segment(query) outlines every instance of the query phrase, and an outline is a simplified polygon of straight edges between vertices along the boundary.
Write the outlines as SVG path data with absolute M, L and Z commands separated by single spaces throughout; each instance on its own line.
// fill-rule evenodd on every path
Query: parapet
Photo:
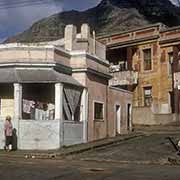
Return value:
M 68 25 L 65 27 L 65 31 L 64 36 L 65 34 L 64 41 L 64 46 L 65 50 L 70 51 L 85 51 L 90 54 L 98 57 L 102 59 L 106 59 L 106 46 L 96 40 L 95 33 L 94 31 L 92 36 L 90 28 L 88 24 L 82 24 L 80 33 L 77 33 L 77 27 L 73 25 Z

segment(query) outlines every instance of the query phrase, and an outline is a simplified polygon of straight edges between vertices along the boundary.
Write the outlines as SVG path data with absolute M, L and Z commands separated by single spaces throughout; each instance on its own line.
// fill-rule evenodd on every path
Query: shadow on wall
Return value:
M 12 140 L 12 150 L 17 150 L 17 131 L 14 127 L 13 131 Z

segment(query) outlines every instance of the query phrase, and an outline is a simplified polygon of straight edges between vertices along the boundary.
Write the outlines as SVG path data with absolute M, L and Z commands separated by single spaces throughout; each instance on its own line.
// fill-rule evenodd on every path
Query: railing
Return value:
M 122 71 L 127 71 L 127 61 L 124 61 L 122 62 L 117 65 L 110 64 L 110 73 L 112 73 Z
M 126 85 L 133 85 L 138 83 L 138 72 L 132 71 L 131 71 L 125 70 L 127 71 L 119 71 L 111 72 L 111 75 L 114 77 L 109 81 L 109 85 L 111 86 Z

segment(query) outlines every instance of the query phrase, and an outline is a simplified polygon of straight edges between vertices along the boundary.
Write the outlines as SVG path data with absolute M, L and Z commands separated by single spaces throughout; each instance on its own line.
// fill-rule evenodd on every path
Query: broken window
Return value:
M 151 53 L 151 49 L 145 49 L 144 51 L 143 49 L 144 63 L 144 70 L 151 70 L 152 68 L 152 64 Z
M 147 106 L 151 106 L 152 100 L 152 87 L 144 87 L 144 106 L 149 107 Z
M 94 120 L 103 120 L 104 118 L 103 107 L 103 103 L 95 102 L 94 103 Z

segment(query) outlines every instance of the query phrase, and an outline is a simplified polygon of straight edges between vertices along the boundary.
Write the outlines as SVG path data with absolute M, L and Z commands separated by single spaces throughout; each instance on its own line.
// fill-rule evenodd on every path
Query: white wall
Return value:
M 18 141 L 19 149 L 24 150 L 51 150 L 60 148 L 60 140 L 59 121 L 57 120 L 46 121 L 28 120 L 20 120 L 19 123 L 19 134 L 16 135 L 19 135 Z M 71 145 L 76 144 L 83 143 L 83 123 L 68 122 L 64 122 L 63 139 L 63 145 Z M 5 144 L 4 129 L 4 120 L 0 120 L 0 149 L 3 149 Z
M 4 121 L 0 120 L 0 149 L 3 149 L 5 144 L 4 130 Z
M 24 149 L 31 150 L 43 150 L 58 149 L 59 147 L 59 121 L 51 120 L 53 121 L 46 121 L 24 120 L 20 120 L 19 133 L 19 149 L 21 149 L 26 150 Z
M 83 142 L 83 123 L 77 123 L 69 121 L 69 122 L 67 121 L 65 122 L 64 123 L 64 136 L 63 140 L 64 140 L 63 144 L 67 146 L 69 145 L 78 144 L 84 143 Z

